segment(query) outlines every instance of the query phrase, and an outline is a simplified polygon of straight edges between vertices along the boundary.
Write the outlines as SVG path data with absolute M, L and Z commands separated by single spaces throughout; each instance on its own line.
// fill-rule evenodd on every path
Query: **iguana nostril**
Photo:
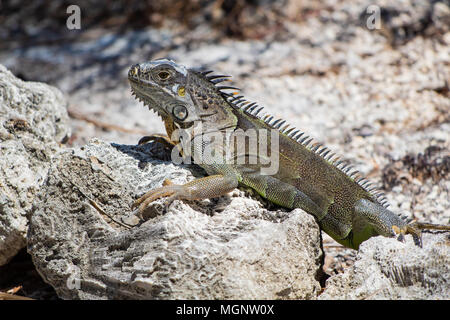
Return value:
M 136 64 L 132 66 L 131 67 L 128 73 L 129 78 L 130 77 L 134 77 L 138 76 L 139 72 L 139 66 L 140 65 Z

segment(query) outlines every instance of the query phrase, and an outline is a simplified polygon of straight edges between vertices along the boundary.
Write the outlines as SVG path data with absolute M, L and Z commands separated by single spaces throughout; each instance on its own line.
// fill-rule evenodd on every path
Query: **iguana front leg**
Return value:
M 218 174 L 197 179 L 182 185 L 173 184 L 170 180 L 165 180 L 162 187 L 151 190 L 141 197 L 133 204 L 133 208 L 139 205 L 139 212 L 143 213 L 151 202 L 163 197 L 169 197 L 167 201 L 168 204 L 177 199 L 182 200 L 194 200 L 218 197 L 231 191 L 238 186 L 238 181 L 236 177 L 229 175 L 222 175 Z

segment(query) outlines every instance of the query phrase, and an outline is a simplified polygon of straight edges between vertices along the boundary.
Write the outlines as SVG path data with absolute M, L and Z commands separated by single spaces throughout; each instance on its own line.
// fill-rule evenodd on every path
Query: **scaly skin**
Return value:
M 149 191 L 134 203 L 142 212 L 156 199 L 167 197 L 169 203 L 175 199 L 190 200 L 218 197 L 227 193 L 240 185 L 251 187 L 263 197 L 276 204 L 289 209 L 300 208 L 313 215 L 322 229 L 338 242 L 356 250 L 362 242 L 373 236 L 380 235 L 390 237 L 397 236 L 400 241 L 406 233 L 412 234 L 417 245 L 421 245 L 421 233 L 416 224 L 409 224 L 403 219 L 387 209 L 384 197 L 375 191 L 367 179 L 361 177 L 326 148 L 311 143 L 311 139 L 298 130 L 287 127 L 281 119 L 273 121 L 271 116 L 258 117 L 259 110 L 255 104 L 225 92 L 236 88 L 217 85 L 229 76 L 207 75 L 211 72 L 198 72 L 184 67 L 166 59 L 161 59 L 132 66 L 128 75 L 133 94 L 161 116 L 164 122 L 168 136 L 144 137 L 141 142 L 158 141 L 168 145 L 176 145 L 184 156 L 195 155 L 202 151 L 204 156 L 201 162 L 194 157 L 194 162 L 205 169 L 209 176 L 195 180 L 183 185 L 176 185 L 167 180 L 162 187 Z M 278 141 L 278 148 L 271 150 L 270 159 L 278 161 L 278 170 L 269 174 L 262 173 L 262 163 L 267 163 L 270 155 L 250 150 L 251 143 L 257 143 L 264 135 L 268 145 Z M 246 148 L 227 153 L 232 148 L 231 137 L 245 137 L 245 132 L 263 132 L 262 135 L 243 140 Z M 216 139 L 217 135 L 231 140 L 224 143 L 222 138 Z M 201 137 L 207 143 L 196 143 Z M 215 150 L 213 156 L 206 150 Z M 238 163 L 237 159 L 245 160 Z M 447 231 L 450 227 L 443 226 Z M 277 134 L 272 136 L 275 129 Z M 254 162 L 249 161 L 253 156 Z

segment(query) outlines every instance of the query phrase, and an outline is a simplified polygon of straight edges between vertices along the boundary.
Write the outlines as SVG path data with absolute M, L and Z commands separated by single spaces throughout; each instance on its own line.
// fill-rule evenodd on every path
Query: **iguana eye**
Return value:
M 180 120 L 184 120 L 186 119 L 188 115 L 188 111 L 187 111 L 186 107 L 185 107 L 181 105 L 178 105 L 174 107 L 172 112 L 175 117 Z
M 158 73 L 158 77 L 162 80 L 167 80 L 169 78 L 170 74 L 170 73 L 166 71 L 162 71 Z

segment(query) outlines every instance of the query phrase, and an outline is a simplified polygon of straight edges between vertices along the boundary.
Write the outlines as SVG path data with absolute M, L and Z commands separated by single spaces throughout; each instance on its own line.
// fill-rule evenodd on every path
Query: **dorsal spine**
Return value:
M 258 106 L 256 102 L 250 102 L 236 92 L 232 94 L 224 90 L 241 90 L 233 86 L 219 86 L 218 83 L 228 80 L 231 76 L 221 75 L 209 75 L 213 71 L 200 72 L 206 79 L 216 86 L 218 91 L 222 94 L 223 97 L 232 107 L 240 110 L 246 114 L 261 120 L 270 127 L 277 130 L 281 133 L 315 153 L 340 170 L 365 190 L 371 194 L 378 203 L 387 208 L 389 205 L 384 193 L 376 187 L 366 178 L 361 176 L 359 172 L 346 162 L 342 160 L 334 153 L 329 149 L 321 144 L 316 142 L 302 131 L 288 124 L 282 119 L 275 119 L 269 114 L 260 114 L 263 108 Z

